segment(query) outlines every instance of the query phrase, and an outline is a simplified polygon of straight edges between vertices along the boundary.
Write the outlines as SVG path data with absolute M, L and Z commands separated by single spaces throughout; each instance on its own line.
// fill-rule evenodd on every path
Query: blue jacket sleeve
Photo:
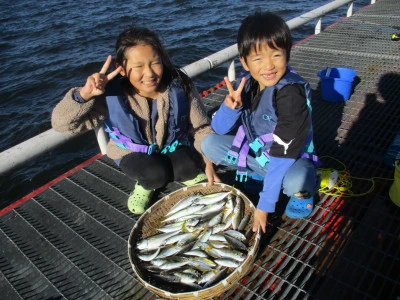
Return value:
M 222 103 L 220 107 L 216 112 L 212 119 L 211 124 L 212 127 L 214 131 L 218 134 L 226 134 L 232 130 L 235 126 L 242 112 L 242 108 L 236 109 L 232 109 L 228 107 L 223 103 Z
M 265 175 L 263 189 L 258 196 L 260 196 L 257 208 L 263 211 L 268 212 L 275 212 L 276 203 L 279 199 L 280 190 L 281 190 L 283 179 L 288 169 L 292 166 L 296 159 L 286 158 L 279 158 L 271 156 L 266 176 Z

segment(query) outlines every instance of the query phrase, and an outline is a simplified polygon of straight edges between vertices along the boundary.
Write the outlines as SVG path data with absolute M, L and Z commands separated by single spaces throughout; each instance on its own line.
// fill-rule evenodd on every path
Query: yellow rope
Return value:
M 350 174 L 342 162 L 332 157 L 328 156 L 323 156 L 334 160 L 343 166 L 343 170 L 341 171 L 329 168 L 318 168 L 317 171 L 321 179 L 321 182 L 319 192 L 332 196 L 349 197 L 357 197 L 366 195 L 370 193 L 374 190 L 375 186 L 375 179 L 386 180 L 393 180 L 393 178 L 384 178 L 380 177 L 364 178 L 350 176 Z M 357 194 L 352 192 L 352 179 L 355 180 L 367 181 L 371 183 L 371 187 L 365 192 Z M 329 181 L 333 174 L 331 173 L 337 173 L 337 181 L 334 185 L 330 187 Z M 320 157 L 321 160 L 324 157 Z

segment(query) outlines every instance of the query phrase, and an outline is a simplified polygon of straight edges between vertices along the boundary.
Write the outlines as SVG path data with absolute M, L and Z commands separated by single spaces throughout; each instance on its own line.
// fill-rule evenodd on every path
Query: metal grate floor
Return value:
M 257 260 L 251 272 L 231 289 L 215 299 L 397 299 L 400 295 L 400 209 L 389 200 L 388 190 L 392 181 L 383 178 L 393 178 L 393 169 L 383 163 L 383 155 L 400 128 L 400 108 L 398 97 L 400 93 L 400 41 L 390 41 L 390 33 L 400 31 L 400 2 L 396 0 L 382 0 L 351 17 L 300 43 L 293 49 L 291 63 L 295 70 L 309 81 L 313 90 L 313 112 L 316 148 L 326 168 L 342 170 L 344 165 L 352 181 L 352 192 L 365 195 L 354 197 L 339 197 L 320 194 L 320 200 L 309 219 L 293 220 L 283 216 L 285 201 L 284 197 L 278 202 L 278 211 L 271 215 L 267 234 L 263 235 Z M 129 234 L 137 219 L 126 208 L 126 200 L 134 185 L 107 157 L 101 157 L 70 175 L 18 207 L 0 217 L 0 279 L 1 299 L 159 299 L 156 295 L 149 291 L 135 278 L 128 259 L 127 244 Z M 358 77 L 351 99 L 345 103 L 330 103 L 321 100 L 318 72 L 328 66 L 344 66 L 357 70 Z M 202 99 L 210 111 L 219 105 L 226 94 L 226 88 L 222 88 Z M 218 171 L 226 183 L 233 184 L 233 175 L 230 170 L 222 168 Z M 159 194 L 159 198 L 181 187 L 180 183 L 171 183 Z

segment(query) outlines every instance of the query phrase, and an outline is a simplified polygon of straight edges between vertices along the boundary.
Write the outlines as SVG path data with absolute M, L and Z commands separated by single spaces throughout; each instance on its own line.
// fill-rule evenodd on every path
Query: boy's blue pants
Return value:
M 309 192 L 311 196 L 314 196 L 317 191 L 317 177 L 315 165 L 311 160 L 300 158 L 290 167 L 285 176 L 283 182 L 283 193 L 290 196 L 301 191 L 305 191 Z M 225 157 L 233 142 L 234 136 L 228 135 L 208 134 L 203 140 L 201 145 L 202 147 L 203 154 L 211 160 L 217 165 L 222 165 L 234 168 L 238 168 L 236 164 L 230 164 L 225 161 Z M 265 177 L 268 167 L 268 162 L 264 168 L 257 162 L 253 156 L 249 155 L 248 154 L 247 161 L 248 174 L 250 177 L 256 174 Z

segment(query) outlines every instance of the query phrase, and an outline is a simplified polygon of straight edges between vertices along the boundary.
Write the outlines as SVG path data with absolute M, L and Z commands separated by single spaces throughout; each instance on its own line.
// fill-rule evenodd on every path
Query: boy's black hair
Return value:
M 248 16 L 243 20 L 238 32 L 237 40 L 239 53 L 240 57 L 242 57 L 246 60 L 252 49 L 257 50 L 261 43 L 267 43 L 268 46 L 274 49 L 278 48 L 286 50 L 287 61 L 289 61 L 292 44 L 292 39 L 290 31 L 285 21 L 279 16 L 273 13 L 257 11 L 256 13 Z

